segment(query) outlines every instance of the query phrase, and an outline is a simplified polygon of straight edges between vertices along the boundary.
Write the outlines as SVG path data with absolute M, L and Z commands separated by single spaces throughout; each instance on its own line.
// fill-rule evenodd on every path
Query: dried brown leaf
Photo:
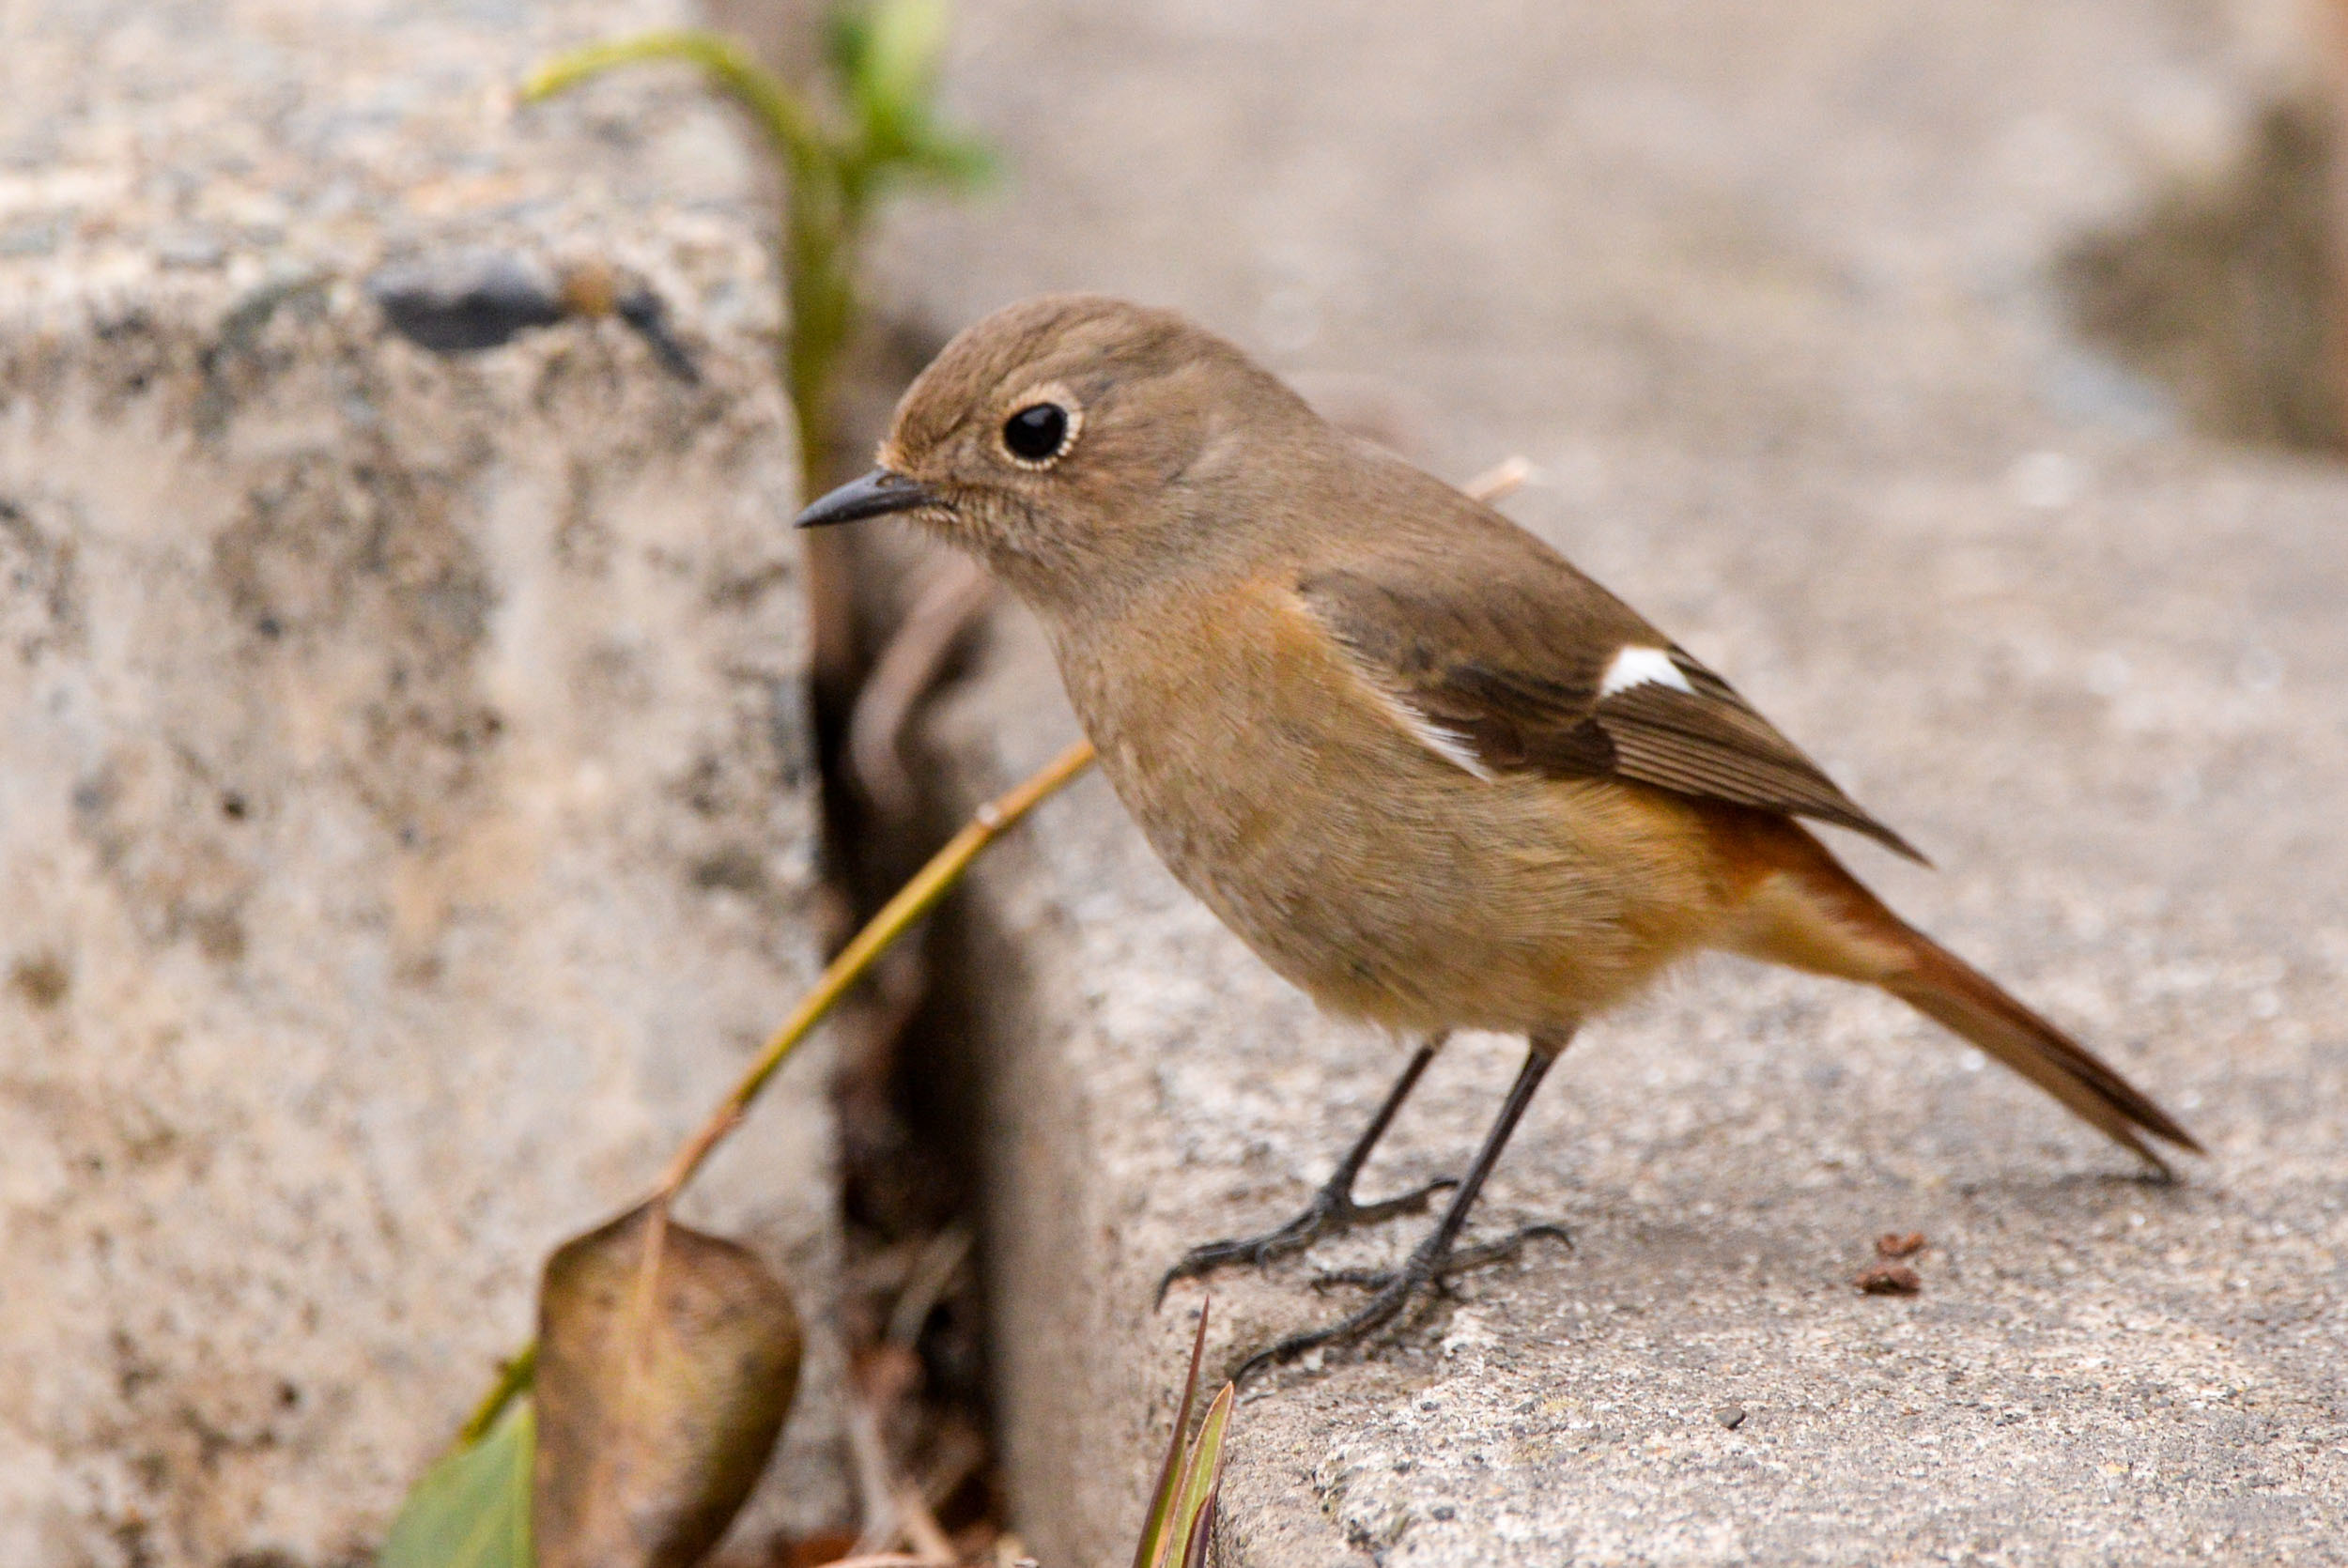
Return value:
M 802 1348 L 798 1318 L 784 1286 L 747 1248 L 682 1225 L 648 1204 L 567 1243 L 549 1258 L 542 1280 L 536 1386 L 538 1431 L 533 1510 L 537 1568 L 688 1568 L 714 1546 L 765 1469 L 796 1389 Z

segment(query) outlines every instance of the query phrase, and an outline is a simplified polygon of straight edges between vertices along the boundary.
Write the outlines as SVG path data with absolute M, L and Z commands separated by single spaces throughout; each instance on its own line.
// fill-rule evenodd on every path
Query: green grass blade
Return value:
M 1235 1399 L 1235 1387 L 1228 1382 L 1210 1405 L 1184 1466 L 1183 1483 L 1167 1536 L 1167 1545 L 1177 1550 L 1169 1568 L 1178 1568 L 1204 1549 L 1201 1544 L 1213 1524 L 1211 1506 L 1218 1491 L 1224 1466 L 1226 1432 Z
M 949 9 L 942 0 L 878 0 L 863 11 L 861 38 L 850 88 L 871 115 L 900 120 L 923 114 L 932 96 L 949 35 Z
M 1162 1560 L 1166 1532 L 1182 1475 L 1184 1445 L 1199 1379 L 1211 1302 L 1202 1305 L 1182 1398 L 1134 1560 L 1134 1568 L 1156 1568 Z
M 1213 1547 L 1219 1508 L 1220 1482 L 1219 1474 L 1216 1482 L 1209 1490 L 1204 1506 L 1188 1543 L 1182 1568 L 1206 1568 Z

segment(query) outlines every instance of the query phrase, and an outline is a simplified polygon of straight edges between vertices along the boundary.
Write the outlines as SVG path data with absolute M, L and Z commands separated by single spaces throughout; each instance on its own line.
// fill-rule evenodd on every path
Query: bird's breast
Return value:
M 1048 623 L 1070 696 L 1120 796 L 1168 869 L 1268 963 L 1332 1010 L 1405 1027 L 1529 1027 L 1567 1022 L 1611 1003 L 1642 975 L 1626 899 L 1638 892 L 1611 869 L 1639 862 L 1609 852 L 1609 836 L 1645 831 L 1622 796 L 1529 777 L 1478 778 L 1413 737 L 1282 584 L 1266 583 L 1167 598 L 1076 629 Z

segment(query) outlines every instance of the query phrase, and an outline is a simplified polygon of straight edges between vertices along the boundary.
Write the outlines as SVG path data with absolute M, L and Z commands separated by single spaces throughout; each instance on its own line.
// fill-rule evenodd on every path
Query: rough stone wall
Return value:
M 791 425 L 772 379 L 773 306 L 752 164 L 722 115 L 675 80 L 615 83 L 545 110 L 515 113 L 506 86 L 549 48 L 678 19 L 664 6 L 42 5 L 0 10 L 0 1561 L 32 1567 L 339 1563 L 364 1559 L 399 1497 L 531 1326 L 536 1268 L 548 1248 L 640 1192 L 808 978 L 813 822 L 802 715 Z M 820 1334 L 833 1266 L 829 1126 L 816 1062 L 796 1066 L 688 1207 L 688 1217 L 741 1234 L 789 1272 L 817 1335 L 800 1405 L 751 1528 L 823 1522 L 842 1511 L 835 1347 Z M 600 257 L 639 269 L 668 303 L 701 378 L 681 379 L 617 322 L 563 323 L 478 356 L 440 358 L 389 333 L 362 282 L 379 264 L 486 244 L 542 263 Z

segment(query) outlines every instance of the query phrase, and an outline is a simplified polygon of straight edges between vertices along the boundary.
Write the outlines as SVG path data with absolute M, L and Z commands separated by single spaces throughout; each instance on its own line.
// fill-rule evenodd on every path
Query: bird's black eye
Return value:
M 1062 454 L 1071 440 L 1072 425 L 1068 411 L 1056 402 L 1039 402 L 1021 408 L 1010 416 L 1003 426 L 1002 438 L 1006 450 L 1021 462 L 1043 465 Z

